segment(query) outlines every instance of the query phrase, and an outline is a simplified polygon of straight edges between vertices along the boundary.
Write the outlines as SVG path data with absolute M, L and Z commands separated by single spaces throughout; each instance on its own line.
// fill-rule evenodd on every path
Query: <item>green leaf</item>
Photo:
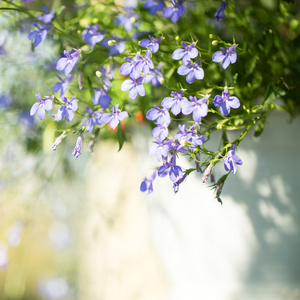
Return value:
M 117 131 L 117 136 L 119 144 L 119 148 L 118 152 L 122 149 L 125 139 L 123 131 L 121 125 L 121 123 L 119 123 Z

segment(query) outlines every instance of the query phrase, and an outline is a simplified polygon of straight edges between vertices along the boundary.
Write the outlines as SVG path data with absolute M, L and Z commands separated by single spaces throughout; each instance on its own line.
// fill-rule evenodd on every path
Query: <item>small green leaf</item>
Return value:
M 119 144 L 119 148 L 118 152 L 122 149 L 125 139 L 121 124 L 122 123 L 119 123 L 117 131 L 117 136 Z

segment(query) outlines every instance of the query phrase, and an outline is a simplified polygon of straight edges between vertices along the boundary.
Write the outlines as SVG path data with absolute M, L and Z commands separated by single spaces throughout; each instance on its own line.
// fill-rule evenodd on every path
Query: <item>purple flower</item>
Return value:
M 164 140 L 167 137 L 169 132 L 168 127 L 169 124 L 164 123 L 162 124 L 156 123 L 157 127 L 155 127 L 152 131 L 152 135 L 155 139 L 156 138 L 160 140 Z
M 88 117 L 82 122 L 82 126 L 86 126 L 85 130 L 88 132 L 92 131 L 95 125 L 100 125 L 104 124 L 100 121 L 103 114 L 104 113 L 100 111 L 96 111 L 94 112 L 91 107 L 88 107 L 86 108 L 88 112 L 89 113 L 83 114 Z
M 219 22 L 221 20 L 225 17 L 226 2 L 227 1 L 223 0 L 221 4 L 217 10 L 214 16 L 217 20 Z
M 153 15 L 158 11 L 161 11 L 163 8 L 164 7 L 163 0 L 147 0 L 144 4 L 144 8 L 149 10 L 150 14 Z
M 90 26 L 86 26 L 85 30 L 82 33 L 82 37 L 83 37 L 85 42 L 91 44 L 90 49 L 93 49 L 96 43 L 100 42 L 103 40 L 104 36 L 104 34 L 100 32 L 97 32 L 99 26 L 97 23 L 96 25 Z
M 165 108 L 160 108 L 156 105 L 154 105 L 154 108 L 152 108 L 147 112 L 146 117 L 148 120 L 152 120 L 153 122 L 155 119 L 158 124 L 162 124 L 167 123 L 165 124 L 170 124 L 171 120 L 170 115 L 167 109 Z
M 65 105 L 60 107 L 57 113 L 57 120 L 62 120 L 64 116 L 65 118 L 69 123 L 74 117 L 74 113 L 77 109 L 78 107 L 78 103 L 75 98 L 75 96 L 74 96 L 69 100 L 65 97 L 63 95 L 62 100 L 65 104 Z
M 133 58 L 129 57 L 124 57 L 124 58 L 127 62 L 122 64 L 120 68 L 120 72 L 123 76 L 127 76 L 131 74 L 132 73 L 137 73 L 133 75 L 138 75 L 138 73 L 135 69 L 135 66 L 138 61 L 139 56 L 140 58 L 140 54 L 138 51 L 137 53 Z
M 186 97 L 183 97 L 183 90 L 182 90 L 178 93 L 173 91 L 171 94 L 174 97 L 165 97 L 162 102 L 162 106 L 165 108 L 170 109 L 172 106 L 172 112 L 174 115 L 178 115 L 181 112 L 184 101 L 188 101 Z
M 61 82 L 57 82 L 53 87 L 53 90 L 54 92 L 58 92 L 60 89 L 60 96 L 63 96 L 65 93 L 68 87 L 69 82 L 70 82 L 76 77 L 74 76 L 68 77 L 64 80 L 59 76 L 57 76 L 60 81 Z
M 169 175 L 170 179 L 172 182 L 176 182 L 178 180 L 183 177 L 183 175 L 182 170 L 180 166 L 176 165 L 176 157 L 175 150 L 170 160 L 170 162 L 167 162 L 158 169 L 158 176 L 160 177 L 164 177 L 168 175 Z
M 44 13 L 44 14 L 37 17 L 37 19 L 45 23 L 46 24 L 50 24 L 52 21 L 54 17 L 54 10 L 49 11 L 49 8 L 46 6 L 45 5 L 42 9 Z
M 149 155 L 151 156 L 155 156 L 156 158 L 159 162 L 163 160 L 163 159 L 167 157 L 170 150 L 170 143 L 167 141 L 162 142 L 162 140 L 158 139 L 158 140 L 154 142 L 151 146 L 149 150 Z
M 232 108 L 236 109 L 240 106 L 240 102 L 238 98 L 234 96 L 232 96 L 230 97 L 227 86 L 225 86 L 223 93 L 222 91 L 222 96 L 218 95 L 215 96 L 213 103 L 215 107 L 220 107 L 220 113 L 224 116 L 225 116 L 229 115 L 230 111 L 230 108 Z
M 242 165 L 243 163 L 241 159 L 236 155 L 234 154 L 235 150 L 235 145 L 232 145 L 230 149 L 227 153 L 226 157 L 224 159 L 224 167 L 226 171 L 230 171 L 231 170 L 233 174 L 235 174 L 237 170 L 237 166 L 235 165 Z
M 170 7 L 165 7 L 163 11 L 163 16 L 167 18 L 170 18 L 173 23 L 176 23 L 179 19 L 184 13 L 184 8 L 181 0 L 178 1 L 174 0 L 169 0 L 172 6 Z
M 111 37 L 104 40 L 103 39 L 102 45 L 103 47 L 108 48 L 109 48 L 109 56 L 111 56 L 117 54 L 117 53 L 122 54 L 125 50 L 125 43 L 121 40 L 117 38 L 113 37 Z
M 78 62 L 81 51 L 80 49 L 76 51 L 74 49 L 69 52 L 68 50 L 64 50 L 64 53 L 58 61 L 56 65 L 56 69 L 60 71 L 64 70 L 64 74 L 67 76 L 69 75 L 76 64 Z
M 153 181 L 155 180 L 157 172 L 157 170 L 155 170 L 152 175 L 147 180 L 146 176 L 141 184 L 140 189 L 140 191 L 144 192 L 147 191 L 149 192 L 146 194 L 149 194 L 153 192 Z
M 130 78 L 126 80 L 121 84 L 121 90 L 124 91 L 128 91 L 129 89 L 129 96 L 131 99 L 135 99 L 136 98 L 138 94 L 143 97 L 144 95 L 145 97 L 145 91 L 144 87 L 142 83 L 143 79 L 143 77 L 137 77 L 132 75 L 128 77 Z
M 187 75 L 186 78 L 187 83 L 191 84 L 193 83 L 195 79 L 202 80 L 204 77 L 204 73 L 203 69 L 199 66 L 201 61 L 201 60 L 196 61 L 198 62 L 193 63 L 190 61 L 189 60 L 187 65 L 182 65 L 178 68 L 177 73 L 180 75 Z
M 139 15 L 135 13 L 132 12 L 132 8 L 127 8 L 126 10 L 127 14 L 119 14 L 114 21 L 114 24 L 118 26 L 122 25 L 125 30 L 128 31 L 132 31 L 133 27 L 134 24 L 136 19 L 139 19 Z M 137 25 L 136 23 L 135 25 Z
M 185 172 L 184 175 L 175 182 L 174 181 L 173 187 L 174 193 L 177 193 L 179 189 L 179 185 L 184 181 L 188 174 L 188 172 Z
M 198 100 L 196 97 L 197 96 L 191 96 L 189 97 L 191 101 L 186 100 L 188 101 L 183 102 L 182 107 L 182 112 L 184 115 L 188 115 L 192 113 L 193 113 L 193 120 L 196 122 L 201 122 L 202 118 L 206 116 L 208 112 L 208 106 L 206 103 L 209 96 L 210 95 L 206 95 L 206 96 Z
M 155 53 L 157 52 L 159 48 L 159 44 L 163 38 L 164 37 L 157 38 L 151 37 L 149 34 L 149 39 L 145 39 L 141 40 L 139 44 L 140 44 L 141 47 L 147 48 L 151 51 Z
M 32 29 L 34 26 L 36 30 L 31 31 L 28 36 L 28 39 L 32 41 L 33 41 L 33 46 L 34 48 L 38 46 L 40 43 L 44 41 L 48 33 L 48 31 L 52 30 L 53 27 L 48 26 L 44 24 L 42 24 L 38 25 L 36 21 L 35 23 L 32 24 Z
M 182 59 L 183 64 L 186 65 L 187 65 L 190 60 L 198 56 L 198 51 L 195 47 L 195 43 L 193 43 L 189 45 L 186 43 L 181 43 L 181 44 L 184 48 L 185 49 L 180 48 L 175 50 L 172 55 L 172 57 L 174 60 L 178 60 Z
M 129 116 L 127 112 L 125 111 L 121 112 L 121 111 L 118 107 L 120 106 L 117 104 L 116 103 L 115 108 L 112 104 L 111 107 L 112 112 L 111 114 L 107 113 L 104 113 L 100 118 L 100 122 L 101 120 L 102 124 L 109 123 L 109 126 L 113 129 L 115 129 L 118 125 L 120 123 L 118 122 L 123 120 Z
M 152 70 L 154 69 L 154 65 L 151 59 L 151 51 L 147 50 L 145 56 L 140 56 L 136 59 L 138 60 L 135 66 L 136 71 L 139 72 L 143 72 L 144 74 L 148 74 L 150 70 Z
M 163 80 L 163 76 L 161 72 L 162 65 L 160 62 L 157 67 L 154 69 L 149 71 L 149 72 L 144 78 L 143 83 L 147 83 L 151 82 L 151 84 L 153 87 L 157 87 L 162 84 Z
M 45 115 L 45 110 L 49 111 L 50 110 L 53 108 L 53 104 L 52 101 L 54 98 L 54 96 L 52 96 L 46 97 L 42 99 L 40 93 L 35 94 L 35 96 L 39 101 L 40 102 L 36 102 L 32 107 L 30 111 L 30 114 L 31 116 L 35 114 L 36 113 L 39 119 L 42 120 L 44 119 Z
M 82 146 L 82 133 L 81 131 L 78 138 L 73 152 L 72 155 L 77 159 L 81 153 L 80 151 Z
M 235 51 L 236 45 L 234 44 L 231 46 L 226 48 L 221 47 L 222 51 L 218 51 L 213 55 L 212 60 L 212 61 L 217 62 L 221 62 L 222 60 L 222 67 L 224 70 L 228 67 L 230 63 L 232 64 L 236 62 L 237 58 L 237 55 Z
M 185 129 L 185 125 L 181 125 L 179 124 L 178 126 L 180 130 L 175 136 L 174 138 L 178 140 L 179 143 L 184 147 L 191 138 L 193 133 L 192 132 Z
M 95 92 L 93 96 L 93 102 L 95 105 L 99 104 L 103 109 L 107 109 L 108 108 L 110 103 L 112 100 L 112 98 L 102 89 L 96 88 L 92 88 L 96 91 Z

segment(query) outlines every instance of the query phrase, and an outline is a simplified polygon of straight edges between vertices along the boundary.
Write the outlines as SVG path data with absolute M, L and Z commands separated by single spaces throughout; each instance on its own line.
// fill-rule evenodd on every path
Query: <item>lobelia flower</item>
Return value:
M 112 100 L 112 98 L 102 89 L 96 88 L 92 88 L 96 91 L 95 92 L 92 99 L 94 104 L 96 105 L 99 104 L 103 109 L 107 109 L 108 108 L 110 103 Z
M 152 135 L 155 139 L 156 138 L 160 140 L 164 140 L 167 137 L 169 132 L 168 128 L 169 124 L 165 123 L 162 124 L 156 123 L 157 127 L 155 127 L 152 131 Z
M 129 112 L 124 111 L 120 112 L 122 111 L 118 108 L 119 106 L 117 103 L 115 106 L 111 105 L 112 114 L 106 113 L 105 113 L 100 117 L 100 121 L 104 124 L 109 123 L 109 126 L 113 129 L 114 129 L 118 126 L 119 122 L 123 120 L 129 116 L 128 113 Z
M 60 59 L 58 61 L 56 65 L 56 69 L 60 71 L 64 70 L 64 74 L 67 76 L 69 75 L 76 64 L 78 62 L 81 51 L 80 49 L 76 51 L 74 49 L 69 52 L 68 50 L 64 50 L 64 52 Z
M 159 124 L 170 124 L 171 120 L 170 115 L 167 109 L 165 108 L 160 108 L 156 105 L 154 105 L 154 108 L 152 108 L 147 112 L 146 117 L 149 120 L 153 120 L 151 121 L 157 120 L 155 121 Z
M 45 5 L 42 9 L 44 13 L 44 14 L 37 17 L 37 19 L 45 23 L 46 24 L 50 24 L 52 21 L 54 17 L 54 10 L 49 11 L 49 8 L 46 6 Z
M 77 159 L 81 153 L 80 151 L 82 146 L 82 132 L 80 132 L 79 136 L 78 136 L 76 144 L 73 152 L 72 155 Z
M 57 113 L 57 120 L 59 120 L 59 121 L 63 119 L 64 116 L 69 123 L 74 117 L 74 113 L 77 109 L 78 107 L 78 103 L 76 100 L 75 96 L 74 96 L 69 100 L 65 97 L 63 95 L 62 100 L 66 105 L 60 107 Z
M 171 95 L 174 97 L 165 97 L 162 102 L 162 106 L 165 108 L 170 109 L 172 106 L 172 112 L 174 115 L 178 115 L 181 112 L 184 101 L 188 101 L 186 97 L 183 97 L 183 91 L 182 89 L 179 93 L 177 92 L 172 91 Z
M 54 98 L 54 96 L 52 96 L 46 97 L 42 99 L 40 93 L 35 94 L 35 96 L 39 101 L 40 102 L 36 102 L 32 107 L 30 111 L 30 114 L 31 116 L 35 114 L 36 112 L 36 114 L 40 120 L 43 120 L 45 116 L 45 110 L 49 111 L 50 110 L 53 108 L 53 104 L 52 101 Z
M 192 84 L 193 83 L 195 79 L 202 80 L 204 77 L 204 73 L 203 69 L 199 66 L 201 61 L 201 60 L 196 61 L 198 62 L 193 63 L 190 61 L 189 60 L 187 65 L 182 65 L 178 68 L 177 73 L 180 75 L 187 75 L 186 78 L 186 82 L 190 84 Z
M 223 0 L 221 4 L 217 10 L 214 16 L 217 20 L 217 22 L 219 22 L 225 17 L 226 1 L 227 0 Z
M 111 86 L 113 78 L 114 80 L 114 76 L 113 72 L 115 67 L 113 66 L 108 65 L 107 68 L 102 67 L 104 66 L 99 66 L 99 70 L 103 79 L 103 88 L 107 93 L 108 91 Z M 98 76 L 97 79 L 99 80 Z
M 185 49 L 180 48 L 175 50 L 172 55 L 172 59 L 177 60 L 178 60 L 182 59 L 183 64 L 186 65 L 187 65 L 190 60 L 198 56 L 198 51 L 195 47 L 195 43 L 193 43 L 189 45 L 186 43 L 181 43 L 181 44 L 184 48 Z
M 137 73 L 133 75 L 138 75 L 138 73 L 135 68 L 136 63 L 138 62 L 138 58 L 140 57 L 140 53 L 138 51 L 137 53 L 133 58 L 129 57 L 124 57 L 124 58 L 127 62 L 122 64 L 120 68 L 120 74 L 124 75 L 122 76 L 127 76 L 131 74 L 132 73 Z
M 141 76 L 137 77 L 137 75 L 136 74 L 132 74 L 128 77 L 130 78 L 126 80 L 121 84 L 121 90 L 124 91 L 128 91 L 129 89 L 129 96 L 131 99 L 135 99 L 136 98 L 138 94 L 143 97 L 144 95 L 145 97 L 145 90 L 143 85 L 142 82 L 144 78 Z
M 140 191 L 144 192 L 147 191 L 149 192 L 146 194 L 149 194 L 153 192 L 153 181 L 155 180 L 157 172 L 157 170 L 155 170 L 151 176 L 150 175 L 149 179 L 145 177 L 143 181 L 140 186 Z
M 43 24 L 38 25 L 35 21 L 32 25 L 32 29 L 33 27 L 36 29 L 29 33 L 28 38 L 29 40 L 33 41 L 33 46 L 34 48 L 38 46 L 40 43 L 44 41 L 49 31 L 52 30 L 53 27 Z
M 58 82 L 53 86 L 53 90 L 54 92 L 58 92 L 60 89 L 60 96 L 63 96 L 65 93 L 68 87 L 68 84 L 76 77 L 74 76 L 68 77 L 64 80 L 59 76 L 57 75 L 58 78 L 60 82 Z
M 155 38 L 149 35 L 149 39 L 145 39 L 141 40 L 139 44 L 140 44 L 141 47 L 147 48 L 154 53 L 156 53 L 159 49 L 159 43 L 162 41 L 163 37 L 157 38 Z
M 159 11 L 163 10 L 164 4 L 163 5 L 163 0 L 147 0 L 144 4 L 144 8 L 149 10 L 150 14 L 153 15 L 158 11 Z
M 174 0 L 169 0 L 172 6 L 170 7 L 165 7 L 163 11 L 163 16 L 167 18 L 170 18 L 173 23 L 176 23 L 179 19 L 184 13 L 184 8 L 181 0 L 178 1 Z
M 243 163 L 241 159 L 236 155 L 234 154 L 235 150 L 235 145 L 232 145 L 230 149 L 227 153 L 226 157 L 224 159 L 224 167 L 226 171 L 230 171 L 231 170 L 233 174 L 235 174 L 237 170 L 237 166 L 235 165 L 242 165 Z
M 183 173 L 181 167 L 177 165 L 176 164 L 176 157 L 175 150 L 170 160 L 170 162 L 167 162 L 163 165 L 159 167 L 158 172 L 158 176 L 160 177 L 164 177 L 168 175 L 169 175 L 170 179 L 172 182 L 176 182 L 178 180 L 183 177 Z
M 148 74 L 150 70 L 152 70 L 154 69 L 154 65 L 151 59 L 151 51 L 149 50 L 147 50 L 145 56 L 140 56 L 136 59 L 138 60 L 135 66 L 135 70 L 138 72 L 143 72 L 144 74 Z
M 192 132 L 185 129 L 185 125 L 181 125 L 179 124 L 178 126 L 180 130 L 180 131 L 173 137 L 178 140 L 179 143 L 184 147 L 191 138 L 193 133 Z
M 214 55 L 213 54 L 212 61 L 217 62 L 222 62 L 222 67 L 224 70 L 228 67 L 230 63 L 233 64 L 235 63 L 237 59 L 237 55 L 235 51 L 236 45 L 237 44 L 234 44 L 226 49 L 222 47 L 219 49 L 223 49 L 221 51 L 217 51 Z
M 230 112 L 230 108 L 232 108 L 236 109 L 240 106 L 240 102 L 238 98 L 234 96 L 232 96 L 230 97 L 227 86 L 225 86 L 223 93 L 222 91 L 222 96 L 218 95 L 215 96 L 213 103 L 215 107 L 220 107 L 220 113 L 224 116 L 228 116 Z
M 81 36 L 83 37 L 85 42 L 91 44 L 89 49 L 93 49 L 96 43 L 100 42 L 103 40 L 104 36 L 104 34 L 100 32 L 97 32 L 99 26 L 97 23 L 96 25 L 90 26 L 86 26 L 85 30 L 83 31 Z
M 188 115 L 192 113 L 193 113 L 193 120 L 200 123 L 202 119 L 202 118 L 206 116 L 208 112 L 208 105 L 206 104 L 207 100 L 209 97 L 209 95 L 206 95 L 206 96 L 198 100 L 196 97 L 197 96 L 189 96 L 190 100 L 191 101 L 184 101 L 182 105 L 182 112 L 184 115 Z
M 82 122 L 82 126 L 86 126 L 85 130 L 88 132 L 92 131 L 95 125 L 100 125 L 104 124 L 100 121 L 103 114 L 103 112 L 99 111 L 95 111 L 95 113 L 91 107 L 88 107 L 86 108 L 87 110 L 89 112 L 83 115 L 88 117 Z
M 168 141 L 164 141 L 164 142 L 158 138 L 157 141 L 156 141 L 150 146 L 149 153 L 150 156 L 155 156 L 156 158 L 159 162 L 168 157 L 168 156 L 170 149 L 170 144 Z
M 103 39 L 102 45 L 103 47 L 108 48 L 109 48 L 109 56 L 111 56 L 117 54 L 117 53 L 122 54 L 125 50 L 125 43 L 121 40 L 117 38 L 113 37 L 111 37 L 104 40 Z
M 136 20 L 139 19 L 139 15 L 135 13 L 132 12 L 132 8 L 128 8 L 124 10 L 126 10 L 126 14 L 119 14 L 114 21 L 114 24 L 118 26 L 121 25 L 122 25 L 125 30 L 128 31 L 132 31 L 133 27 L 133 25 L 137 26 L 139 24 L 136 24 Z

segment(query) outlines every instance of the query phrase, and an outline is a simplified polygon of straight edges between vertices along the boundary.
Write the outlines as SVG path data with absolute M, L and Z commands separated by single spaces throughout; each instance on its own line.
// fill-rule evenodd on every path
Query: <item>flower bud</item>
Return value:
M 57 147 L 61 142 L 66 135 L 66 131 L 64 131 L 55 141 L 51 147 L 52 150 L 55 151 Z
M 109 40 L 108 43 L 109 46 L 112 46 L 116 44 L 116 40 Z
M 218 43 L 218 41 L 217 40 L 213 40 L 212 43 L 212 45 L 216 46 Z

